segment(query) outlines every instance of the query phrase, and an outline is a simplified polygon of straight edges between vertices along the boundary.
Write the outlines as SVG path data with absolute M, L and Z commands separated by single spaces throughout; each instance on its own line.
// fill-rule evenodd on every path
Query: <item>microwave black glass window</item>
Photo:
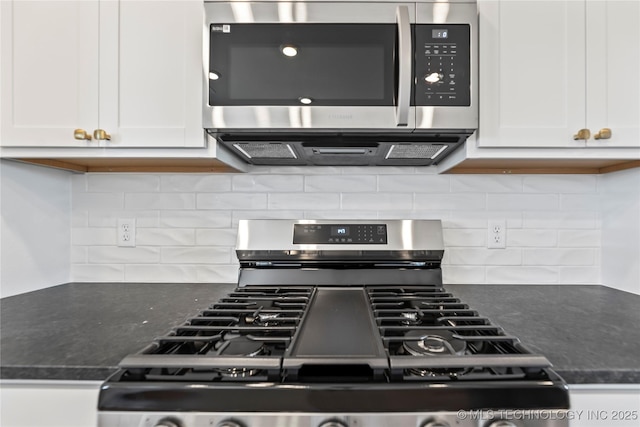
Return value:
M 318 106 L 326 105 L 337 106 L 394 106 L 396 25 L 391 24 L 211 24 L 210 29 L 209 93 L 209 106 L 253 105 Z

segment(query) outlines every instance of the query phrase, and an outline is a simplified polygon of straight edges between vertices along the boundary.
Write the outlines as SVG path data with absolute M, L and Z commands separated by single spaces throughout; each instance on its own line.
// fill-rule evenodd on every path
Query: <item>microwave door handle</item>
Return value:
M 407 126 L 410 106 L 412 50 L 411 43 L 411 30 L 408 6 L 401 5 L 396 8 L 396 20 L 398 32 L 398 75 L 396 115 L 396 122 L 397 126 Z

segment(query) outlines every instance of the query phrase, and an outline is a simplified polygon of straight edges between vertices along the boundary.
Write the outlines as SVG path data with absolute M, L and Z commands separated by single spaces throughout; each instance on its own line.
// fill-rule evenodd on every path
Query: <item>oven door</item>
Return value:
M 216 3 L 205 3 L 205 62 L 204 127 L 214 130 L 275 129 L 281 130 L 306 128 L 326 130 L 380 129 L 408 131 L 415 127 L 415 109 L 410 106 L 412 93 L 412 42 L 411 25 L 415 16 L 415 5 L 392 3 Z

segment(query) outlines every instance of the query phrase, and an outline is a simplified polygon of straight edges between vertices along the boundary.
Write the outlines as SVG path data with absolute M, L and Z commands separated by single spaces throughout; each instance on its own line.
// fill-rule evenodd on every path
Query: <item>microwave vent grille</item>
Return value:
M 251 159 L 296 159 L 297 157 L 292 147 L 288 143 L 272 142 L 265 143 L 259 142 L 239 142 L 232 145 L 245 156 Z
M 445 144 L 427 144 L 413 143 L 411 144 L 396 144 L 392 145 L 387 154 L 385 159 L 434 159 L 449 146 Z

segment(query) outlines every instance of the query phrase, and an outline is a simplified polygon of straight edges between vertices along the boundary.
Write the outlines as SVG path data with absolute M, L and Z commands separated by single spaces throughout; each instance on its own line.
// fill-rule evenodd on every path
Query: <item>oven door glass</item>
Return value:
M 304 105 L 321 106 L 393 106 L 395 101 L 396 71 L 395 56 L 397 33 L 396 24 L 257 24 L 210 24 L 209 90 L 209 106 L 257 105 L 294 106 Z

